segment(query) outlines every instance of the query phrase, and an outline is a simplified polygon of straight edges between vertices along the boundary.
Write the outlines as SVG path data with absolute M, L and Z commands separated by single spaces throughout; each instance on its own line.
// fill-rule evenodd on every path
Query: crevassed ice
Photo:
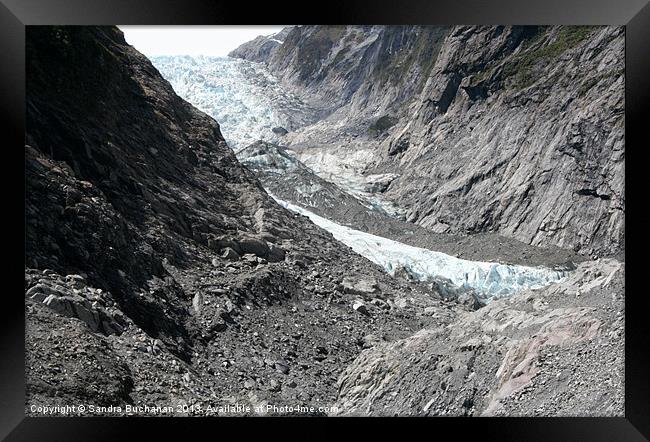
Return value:
M 168 80 L 177 94 L 219 122 L 222 133 L 229 146 L 236 150 L 259 140 L 278 143 L 280 136 L 272 132 L 273 127 L 290 125 L 283 109 L 299 109 L 303 104 L 298 98 L 284 90 L 274 76 L 269 73 L 262 64 L 227 57 L 191 56 L 155 56 L 150 59 L 164 78 Z
M 442 253 L 408 245 L 399 242 L 346 227 L 319 216 L 301 207 L 271 196 L 283 207 L 307 217 L 318 226 L 328 231 L 339 241 L 349 246 L 357 253 L 383 267 L 392 275 L 400 268 L 405 270 L 418 280 L 425 281 L 434 277 L 446 278 L 459 287 L 471 288 L 485 296 L 487 300 L 510 295 L 522 290 L 542 287 L 563 278 L 567 272 L 541 267 L 534 267 L 465 260 Z
M 243 158 L 237 156 L 243 164 L 251 166 L 263 167 L 267 173 L 274 173 L 280 175 L 286 174 L 297 169 L 296 163 L 289 158 L 279 155 L 262 154 Z
M 381 196 L 368 190 L 370 178 L 388 174 L 363 175 L 363 170 L 375 155 L 371 149 L 366 149 L 358 146 L 354 149 L 340 150 L 336 153 L 316 149 L 312 150 L 308 149 L 300 153 L 298 159 L 311 169 L 320 177 L 336 184 L 350 194 L 358 199 L 360 203 L 369 208 L 397 218 L 404 218 L 406 211 L 386 200 Z
M 177 94 L 219 122 L 223 136 L 230 147 L 237 151 L 259 140 L 281 144 L 282 136 L 273 132 L 272 128 L 281 126 L 291 130 L 293 120 L 298 115 L 308 113 L 306 105 L 295 95 L 287 92 L 263 64 L 227 57 L 175 55 L 151 57 L 151 61 L 164 78 L 168 80 Z M 405 212 L 380 197 L 364 190 L 367 184 L 360 171 L 371 156 L 370 151 L 359 149 L 345 157 L 343 162 L 336 155 L 320 154 L 309 164 L 317 175 L 336 183 L 370 209 L 381 211 L 391 216 L 402 217 Z M 290 170 L 292 163 L 285 161 L 284 167 Z M 268 161 L 262 156 L 251 161 Z M 282 173 L 282 169 L 277 169 L 276 173 Z

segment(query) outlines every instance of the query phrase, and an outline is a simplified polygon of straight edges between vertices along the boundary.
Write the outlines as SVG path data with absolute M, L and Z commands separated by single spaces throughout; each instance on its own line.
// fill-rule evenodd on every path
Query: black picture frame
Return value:
M 632 169 L 644 167 L 648 144 L 643 113 L 649 101 L 650 51 L 650 5 L 647 0 L 560 0 L 525 2 L 520 0 L 458 1 L 403 0 L 399 2 L 384 0 L 369 2 L 351 1 L 263 3 L 196 0 L 0 0 L 0 28 L 3 60 L 0 64 L 2 119 L 10 128 L 3 133 L 6 139 L 4 151 L 17 156 L 24 144 L 25 124 L 25 75 L 24 70 L 25 26 L 39 25 L 158 24 L 342 24 L 540 24 L 623 25 L 626 30 L 626 134 L 626 194 L 628 211 L 626 218 L 626 286 L 626 337 L 625 418 L 446 418 L 409 420 L 408 426 L 416 422 L 441 436 L 446 432 L 475 431 L 482 437 L 503 440 L 648 440 L 650 436 L 650 339 L 646 290 L 631 284 L 642 272 L 643 260 L 633 259 L 645 251 L 642 232 L 649 220 L 644 208 L 645 174 L 635 175 Z M 11 440 L 112 440 L 133 434 L 134 427 L 144 424 L 166 433 L 195 431 L 204 424 L 214 424 L 214 419 L 146 418 L 25 418 L 24 343 L 24 300 L 12 286 L 5 289 L 0 310 L 0 438 Z M 18 212 L 24 209 L 24 192 L 15 191 L 22 179 L 14 176 L 6 193 L 15 205 L 15 209 L 5 211 L 18 225 L 11 230 L 16 252 L 24 249 L 23 238 L 14 233 L 21 228 Z M 270 433 L 277 424 L 277 419 L 253 418 L 254 426 L 242 421 L 227 424 L 219 417 L 220 433 L 226 426 L 237 425 L 240 437 L 259 425 Z M 5 268 L 13 283 L 20 284 L 22 271 L 9 259 Z M 318 419 L 302 437 L 309 437 L 319 429 L 329 429 L 332 421 Z M 5 171 L 12 169 L 13 160 L 5 162 Z M 337 419 L 347 424 L 353 419 Z

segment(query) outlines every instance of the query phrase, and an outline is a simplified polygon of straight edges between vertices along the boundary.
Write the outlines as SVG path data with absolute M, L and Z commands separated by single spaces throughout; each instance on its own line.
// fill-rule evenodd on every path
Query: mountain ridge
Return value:
M 329 115 L 317 123 L 300 128 L 283 139 L 283 145 L 296 152 L 300 160 L 324 177 L 341 180 L 340 172 L 362 156 L 366 163 L 356 163 L 361 174 L 390 173 L 398 175 L 383 195 L 408 211 L 407 219 L 435 232 L 496 232 L 536 246 L 554 245 L 576 251 L 586 256 L 613 256 L 624 259 L 624 222 L 623 31 L 618 27 L 470 26 L 442 27 L 400 26 L 373 27 L 353 26 L 303 26 L 291 30 L 283 43 L 263 61 L 290 91 L 326 108 Z M 355 42 L 359 35 L 370 35 L 365 41 Z M 429 51 L 415 50 L 423 44 Z
M 225 141 L 218 122 L 180 98 L 151 62 L 127 43 L 117 27 L 42 26 L 26 28 L 27 122 L 25 142 L 25 219 L 26 415 L 39 415 L 38 404 L 57 406 L 86 403 L 101 407 L 94 415 L 126 415 L 125 406 L 157 406 L 155 412 L 135 411 L 143 415 L 288 415 L 291 411 L 267 411 L 275 405 L 297 406 L 306 415 L 503 415 L 624 415 L 624 264 L 610 258 L 585 261 L 560 281 L 480 305 L 469 290 L 393 277 L 302 215 L 285 209 L 263 188 L 271 182 L 264 175 L 280 171 L 276 187 L 291 196 L 293 183 L 326 186 L 334 203 L 344 188 L 320 177 L 328 172 L 380 194 L 398 193 L 408 169 L 394 175 L 370 169 L 383 166 L 368 161 L 361 179 L 318 159 L 368 160 L 402 161 L 419 174 L 407 156 L 422 153 L 415 142 L 421 122 L 414 118 L 412 137 L 405 150 L 389 154 L 390 141 L 404 134 L 403 121 L 375 116 L 372 108 L 357 121 L 344 105 L 316 124 L 286 133 L 287 147 L 258 143 L 241 151 L 239 159 Z M 446 31 L 432 70 L 454 65 L 460 53 L 445 49 L 445 42 L 496 35 L 506 47 L 510 29 L 461 28 Z M 593 42 L 593 56 L 608 70 L 616 65 L 618 35 L 608 27 Z M 390 48 L 418 40 L 404 28 L 379 38 L 376 27 L 358 48 Z M 453 114 L 469 100 L 449 97 L 444 86 L 425 124 Z M 361 30 L 319 34 L 316 40 L 334 42 L 361 34 Z M 387 105 L 398 95 L 370 98 L 360 91 L 352 101 L 357 105 L 374 100 Z M 586 187 L 580 196 L 611 204 L 604 191 Z M 430 98 L 439 84 L 433 81 L 412 93 Z M 483 247 L 479 236 L 468 235 L 464 247 Z M 615 90 L 619 84 L 603 77 L 599 87 Z M 457 82 L 451 72 L 443 72 L 445 85 Z M 311 63 L 305 73 L 320 72 L 321 65 Z M 535 50 L 549 47 L 553 41 L 542 39 Z M 473 181 L 469 193 L 491 177 Z M 307 28 L 288 36 L 310 37 Z M 313 136 L 321 137 L 317 147 L 308 145 Z M 323 84 L 323 94 L 332 93 L 331 84 Z M 592 146 L 578 136 L 576 146 Z M 609 61 L 603 55 L 603 47 L 611 49 Z M 438 28 L 425 35 L 442 37 Z M 345 151 L 368 144 L 365 150 Z
M 25 284 L 27 356 L 27 405 L 39 403 L 66 404 L 94 400 L 100 405 L 152 404 L 170 401 L 206 405 L 226 396 L 251 406 L 281 398 L 308 405 L 315 401 L 334 402 L 335 389 L 329 378 L 358 353 L 357 339 L 373 330 L 387 337 L 407 335 L 431 320 L 417 317 L 416 310 L 392 307 L 395 297 L 407 292 L 425 307 L 443 303 L 435 290 L 391 278 L 378 266 L 356 254 L 309 221 L 282 208 L 264 190 L 252 173 L 241 166 L 221 135 L 218 123 L 180 98 L 147 59 L 124 41 L 122 33 L 115 27 L 33 27 L 27 31 L 26 237 Z M 371 290 L 357 291 L 358 281 L 346 278 L 351 271 Z M 352 308 L 356 299 L 364 299 L 364 315 Z M 316 347 L 328 349 L 326 354 L 314 353 Z

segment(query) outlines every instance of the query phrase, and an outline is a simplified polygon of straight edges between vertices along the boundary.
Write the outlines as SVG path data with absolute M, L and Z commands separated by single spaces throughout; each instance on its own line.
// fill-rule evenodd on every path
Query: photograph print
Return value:
M 372 25 L 186 26 L 116 26 L 27 26 L 25 33 L 26 119 L 25 150 L 25 414 L 31 416 L 625 416 L 625 28 L 621 26 Z

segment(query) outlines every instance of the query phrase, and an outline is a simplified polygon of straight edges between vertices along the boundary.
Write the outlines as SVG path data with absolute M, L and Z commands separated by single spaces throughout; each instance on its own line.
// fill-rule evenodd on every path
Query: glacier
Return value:
M 170 83 L 177 94 L 219 122 L 223 136 L 230 147 L 236 151 L 259 140 L 275 143 L 279 143 L 282 136 L 271 131 L 275 127 L 283 127 L 290 130 L 302 123 L 295 118 L 308 118 L 311 114 L 310 109 L 294 94 L 287 92 L 263 64 L 227 57 L 199 56 L 179 55 L 181 56 L 151 56 L 151 61 L 165 79 Z
M 280 126 L 292 130 L 298 128 L 313 116 L 314 111 L 293 94 L 287 92 L 263 64 L 227 57 L 187 56 L 157 56 L 151 58 L 153 64 L 170 83 L 177 94 L 219 122 L 222 133 L 228 144 L 236 152 L 259 140 L 280 144 L 282 136 L 273 132 L 272 128 Z M 473 289 L 487 301 L 523 290 L 542 287 L 563 278 L 568 272 L 546 268 L 464 260 L 443 253 L 416 247 L 340 225 L 301 207 L 274 197 L 283 207 L 305 216 L 361 255 L 381 266 L 391 275 L 404 271 L 417 280 L 446 279 L 457 287 Z M 316 174 L 339 185 L 368 208 L 399 218 L 404 216 L 403 211 L 370 190 L 374 182 L 392 178 L 381 176 L 364 176 L 361 169 L 370 156 L 368 151 L 360 149 L 341 163 L 341 159 L 321 153 L 303 152 L 302 161 L 306 161 Z M 289 163 L 278 165 L 281 174 L 293 165 Z
M 310 150 L 311 149 L 302 150 L 300 154 L 294 153 L 295 157 L 313 171 L 318 176 L 337 185 L 351 195 L 358 199 L 360 203 L 369 209 L 378 211 L 390 216 L 401 219 L 406 219 L 406 210 L 387 200 L 381 195 L 371 190 L 374 182 L 381 181 L 385 177 L 395 174 L 381 174 L 365 175 L 364 170 L 370 163 L 375 154 L 373 150 L 358 148 L 336 153 L 318 149 Z
M 307 217 L 315 224 L 331 233 L 334 238 L 348 246 L 357 253 L 382 267 L 390 274 L 394 276 L 397 271 L 404 270 L 418 281 L 426 281 L 438 278 L 447 279 L 457 287 L 472 289 L 481 295 L 486 302 L 516 293 L 523 290 L 539 288 L 560 280 L 567 275 L 566 271 L 547 268 L 465 260 L 439 252 L 412 246 L 357 230 L 336 223 L 299 206 L 280 199 L 270 194 L 281 206 L 296 213 Z
M 272 132 L 273 127 L 283 127 L 289 130 L 295 130 L 314 119 L 317 113 L 294 94 L 287 92 L 275 76 L 269 72 L 265 65 L 236 58 L 223 57 L 178 55 L 152 56 L 151 61 L 165 79 L 170 82 L 175 92 L 184 99 L 219 122 L 222 134 L 230 147 L 236 152 L 259 140 L 281 145 L 283 136 Z M 362 172 L 372 154 L 369 150 L 359 149 L 352 154 L 346 155 L 345 163 L 341 165 L 341 158 L 316 151 L 314 159 L 310 150 L 303 152 L 305 159 L 311 159 L 309 165 L 317 175 L 340 186 L 367 207 L 398 218 L 405 218 L 405 211 L 368 190 L 368 179 Z

